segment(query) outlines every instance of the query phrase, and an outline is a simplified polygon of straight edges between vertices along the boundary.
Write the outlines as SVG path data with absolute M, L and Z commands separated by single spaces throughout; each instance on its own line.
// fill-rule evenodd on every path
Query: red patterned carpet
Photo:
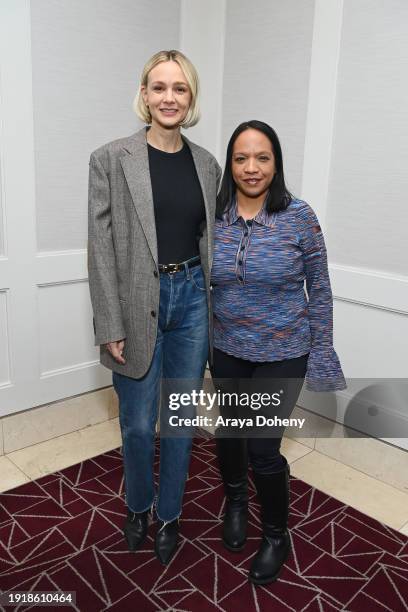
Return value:
M 341 610 L 352 612 L 408 611 L 408 538 L 295 478 L 291 478 L 291 511 L 290 522 L 293 552 L 282 572 L 279 581 L 266 587 L 251 587 L 246 578 L 249 565 L 259 541 L 258 505 L 254 493 L 251 499 L 252 515 L 248 545 L 241 553 L 230 553 L 222 547 L 219 536 L 223 497 L 211 440 L 197 440 L 194 448 L 181 525 L 182 540 L 178 553 L 167 568 L 160 565 L 153 552 L 154 523 L 144 549 L 132 554 L 127 551 L 121 532 L 124 517 L 123 478 L 120 452 L 116 450 L 24 485 L 0 496 L 0 590 L 76 590 L 77 596 L 76 609 L 85 612 L 104 610 L 142 612 L 161 610 L 204 612 L 216 610 L 322 612 Z

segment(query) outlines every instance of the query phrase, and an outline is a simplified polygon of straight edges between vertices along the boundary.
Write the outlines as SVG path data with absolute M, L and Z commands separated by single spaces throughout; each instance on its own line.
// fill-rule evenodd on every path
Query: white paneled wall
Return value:
M 237 125 L 245 120 L 258 119 L 267 122 L 277 131 L 283 146 L 287 181 L 290 190 L 299 195 L 301 184 L 305 134 L 313 27 L 314 0 L 287 0 L 283 2 L 276 0 L 256 0 L 249 6 L 247 0 L 228 0 L 227 5 L 225 41 L 225 55 L 222 106 L 222 139 L 224 152 L 230 136 Z
M 85 0 L 70 0 L 66 2 L 51 0 L 35 0 L 30 3 L 31 11 L 32 63 L 36 193 L 37 243 L 39 251 L 56 251 L 86 248 L 86 207 L 83 200 L 87 190 L 87 177 L 86 168 L 91 150 L 113 139 L 129 135 L 141 126 L 131 106 L 137 88 L 139 76 L 146 59 L 160 48 L 177 47 L 179 36 L 179 0 L 160 2 L 148 0 Z
M 347 377 L 381 379 L 378 384 L 389 394 L 389 387 L 384 379 L 408 378 L 407 354 L 408 334 L 408 262 L 405 252 L 408 213 L 404 201 L 408 183 L 406 169 L 408 162 L 407 114 L 408 83 L 398 75 L 407 73 L 408 46 L 405 34 L 408 26 L 408 7 L 403 0 L 389 2 L 344 0 L 342 13 L 337 15 L 341 44 L 336 44 L 333 36 L 331 49 L 337 48 L 336 84 L 331 90 L 334 107 L 329 157 L 329 170 L 323 208 L 333 290 L 335 297 L 335 342 Z M 351 384 L 349 390 L 342 394 L 338 415 L 340 421 L 353 395 Z M 408 419 L 406 400 L 402 397 L 390 407 L 390 412 L 401 413 Z M 354 381 L 362 392 L 365 383 Z M 408 440 L 395 443 L 407 448 Z M 328 8 L 320 5 L 320 15 Z M 328 21 L 337 13 L 325 16 Z M 308 104 L 313 102 L 312 92 Z
M 407 378 L 407 361 L 406 356 L 408 332 L 408 317 L 404 314 L 376 307 L 364 305 L 353 300 L 336 300 L 336 312 L 335 343 L 347 371 L 352 378 Z M 408 409 L 405 405 L 404 410 Z
M 408 116 L 408 3 L 404 0 L 345 0 L 339 63 L 332 159 L 327 209 L 331 258 L 334 263 L 399 275 L 408 275 L 407 239 L 408 211 L 406 196 L 408 189 L 408 140 L 407 136 Z
M 202 76 L 202 122 L 187 135 L 216 154 L 221 164 L 230 134 L 240 121 L 255 118 L 269 122 L 281 136 L 288 187 L 297 195 L 306 198 L 318 214 L 326 233 L 335 303 L 335 342 L 347 377 L 407 377 L 408 277 L 406 253 L 408 137 L 407 39 L 408 11 L 406 0 L 254 0 L 250 7 L 242 0 L 170 0 L 117 0 L 71 0 L 67 3 L 50 0 L 3 0 L 1 7 L 2 47 L 0 55 L 1 179 L 4 257 L 0 257 L 0 416 L 110 384 L 110 374 L 99 366 L 93 342 L 86 272 L 86 195 L 89 152 L 100 144 L 135 131 L 139 125 L 130 108 L 141 66 L 151 53 L 165 47 L 180 47 L 196 64 Z M 337 417 L 341 420 L 349 400 L 344 395 L 339 398 Z
M 94 342 L 93 327 L 88 323 L 93 319 L 89 297 L 88 283 L 83 280 L 67 282 L 38 286 L 39 337 L 45 340 L 40 342 L 40 377 L 63 375 L 67 371 L 94 365 L 99 361 L 99 351 L 93 346 Z M 60 342 L 61 330 L 64 330 L 64 342 Z M 69 303 L 69 312 L 61 305 Z M 46 341 L 49 337 L 50 341 Z
M 147 58 L 159 48 L 176 48 L 179 42 L 180 0 L 119 0 L 113 3 L 108 0 L 94 0 L 59 2 L 52 0 L 4 0 L 0 5 L 0 97 L 1 215 L 0 234 L 4 231 L 4 255 L 0 260 L 0 416 L 79 394 L 111 384 L 111 374 L 98 364 L 98 351 L 93 345 L 93 329 L 86 268 L 87 202 L 88 163 L 90 152 L 107 141 L 133 133 L 141 126 L 132 109 L 132 102 L 137 89 L 140 72 Z

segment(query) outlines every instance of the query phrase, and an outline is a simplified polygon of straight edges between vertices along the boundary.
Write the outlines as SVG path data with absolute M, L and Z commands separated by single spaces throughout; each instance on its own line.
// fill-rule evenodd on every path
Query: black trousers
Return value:
M 250 393 L 269 392 L 284 392 L 280 394 L 282 400 L 278 410 L 270 406 L 267 410 L 268 416 L 281 415 L 288 419 L 298 399 L 306 373 L 308 354 L 296 358 L 273 362 L 254 362 L 245 360 L 232 356 L 214 348 L 213 361 L 211 372 L 217 389 L 223 392 L 230 392 L 241 393 L 245 391 Z M 281 470 L 286 462 L 280 453 L 280 449 L 283 433 L 283 427 L 280 432 L 275 430 L 274 437 L 267 437 L 268 433 L 256 431 L 246 437 L 250 464 L 255 472 L 262 474 L 270 474 Z M 243 408 L 237 405 L 220 405 L 220 412 L 221 416 L 237 418 L 243 416 Z M 246 416 L 248 416 L 248 408 L 246 408 Z

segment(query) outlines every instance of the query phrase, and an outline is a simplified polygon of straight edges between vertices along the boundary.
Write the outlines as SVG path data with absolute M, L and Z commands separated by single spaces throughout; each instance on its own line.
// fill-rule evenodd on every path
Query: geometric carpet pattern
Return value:
M 153 540 L 156 524 L 150 525 L 148 538 L 143 548 L 134 553 L 127 551 L 122 534 L 125 511 L 123 484 L 122 457 L 118 449 L 26 484 L 0 495 L 0 591 L 76 591 L 76 610 L 81 612 L 116 611 L 148 612 L 152 611 L 197 612 L 217 611 L 330 612 L 340 610 L 350 612 L 396 612 L 408 610 L 408 541 L 407 537 L 293 477 L 291 483 L 290 533 L 292 541 L 292 551 L 277 582 L 263 587 L 253 587 L 247 580 L 248 567 L 260 541 L 259 506 L 251 483 L 249 538 L 245 549 L 237 554 L 224 549 L 220 540 L 220 528 L 223 511 L 223 492 L 215 460 L 213 439 L 195 439 L 180 525 L 181 542 L 176 555 L 166 568 L 154 557 Z M 39 609 L 21 606 L 18 610 Z

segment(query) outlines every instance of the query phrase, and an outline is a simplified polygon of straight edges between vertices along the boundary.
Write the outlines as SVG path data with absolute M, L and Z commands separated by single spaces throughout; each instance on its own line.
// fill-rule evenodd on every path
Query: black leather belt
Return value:
M 199 256 L 198 256 L 185 261 L 175 264 L 172 263 L 168 264 L 159 264 L 158 267 L 160 273 L 167 273 L 172 274 L 180 271 L 185 270 L 186 266 L 190 268 L 200 265 L 201 261 Z

